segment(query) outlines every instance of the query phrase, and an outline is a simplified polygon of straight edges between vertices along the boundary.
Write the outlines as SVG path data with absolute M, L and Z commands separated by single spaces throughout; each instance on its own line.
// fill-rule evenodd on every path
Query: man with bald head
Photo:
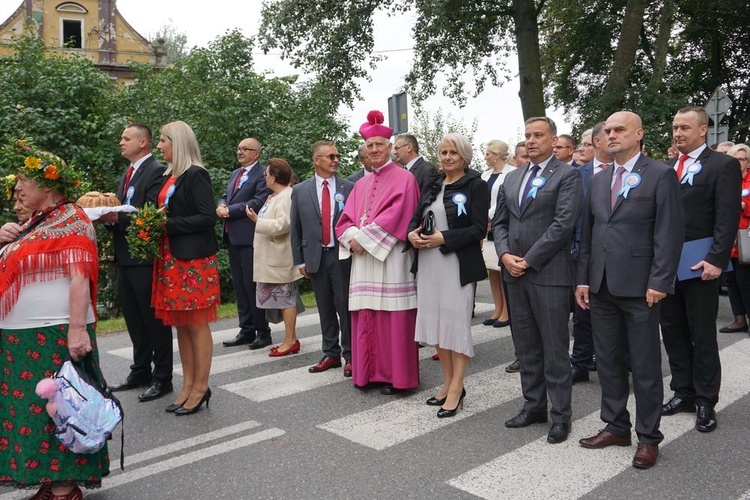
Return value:
M 608 151 L 614 158 L 614 165 L 591 178 L 588 201 L 585 207 L 576 280 L 576 301 L 581 308 L 590 309 L 601 392 L 601 419 L 608 425 L 596 435 L 579 441 L 586 448 L 631 445 L 631 422 L 627 407 L 629 384 L 624 355 L 629 349 L 636 406 L 635 428 L 639 445 L 632 463 L 636 468 L 649 468 L 655 464 L 663 434 L 659 431 L 663 393 L 659 328 L 660 301 L 673 291 L 684 233 L 684 217 L 678 183 L 671 168 L 641 155 L 639 142 L 644 136 L 640 117 L 634 113 L 622 111 L 611 115 L 604 126 Z
M 237 302 L 240 329 L 235 338 L 223 343 L 226 347 L 249 344 L 250 349 L 259 349 L 271 344 L 271 335 L 264 311 L 256 306 L 256 284 L 253 279 L 253 248 L 255 225 L 246 215 L 246 207 L 258 213 L 271 192 L 266 186 L 264 174 L 266 167 L 260 163 L 261 146 L 258 140 L 251 138 L 245 138 L 239 144 L 236 150 L 236 157 L 241 167 L 232 172 L 225 192 L 219 201 L 216 211 L 219 218 L 223 220 L 223 242 L 227 243 L 230 269 Z

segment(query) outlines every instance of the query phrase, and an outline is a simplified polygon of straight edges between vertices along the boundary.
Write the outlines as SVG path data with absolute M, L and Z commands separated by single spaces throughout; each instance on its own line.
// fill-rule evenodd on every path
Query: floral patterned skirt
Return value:
M 55 426 L 45 409 L 46 401 L 35 393 L 36 384 L 45 377 L 50 377 L 59 369 L 68 353 L 67 348 L 68 325 L 56 325 L 39 328 L 12 330 L 7 329 L 0 332 L 0 358 L 4 364 L 0 376 L 0 485 L 27 488 L 37 487 L 41 484 L 58 485 L 73 483 L 90 488 L 101 486 L 101 478 L 109 474 L 109 458 L 106 443 L 103 449 L 93 454 L 74 454 L 54 436 Z M 88 331 L 97 361 L 98 356 L 93 325 L 88 325 Z
M 217 320 L 220 301 L 220 290 L 218 264 L 216 256 L 186 260 L 177 259 L 171 253 L 168 239 L 165 238 L 161 258 L 155 259 L 152 295 L 152 305 L 155 309 L 155 315 L 166 325 L 177 326 L 206 323 Z

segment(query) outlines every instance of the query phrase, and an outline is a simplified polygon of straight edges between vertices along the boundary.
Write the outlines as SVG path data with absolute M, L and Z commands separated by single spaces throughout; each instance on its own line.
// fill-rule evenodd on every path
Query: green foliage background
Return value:
M 156 141 L 160 125 L 182 119 L 193 127 L 200 145 L 204 163 L 210 173 L 216 200 L 222 195 L 231 171 L 237 167 L 235 149 L 241 138 L 256 137 L 263 146 L 261 161 L 274 157 L 286 158 L 301 180 L 312 174 L 311 145 L 319 139 L 336 140 L 342 155 L 342 172 L 353 171 L 357 142 L 347 135 L 345 122 L 337 117 L 329 94 L 316 81 L 300 83 L 294 78 L 278 78 L 254 72 L 252 55 L 253 40 L 232 30 L 203 48 L 197 48 L 177 60 L 173 66 L 159 70 L 146 66 L 135 67 L 137 81 L 129 86 L 117 84 L 85 58 L 72 54 L 44 53 L 42 42 L 33 36 L 19 36 L 13 40 L 14 55 L 0 59 L 0 135 L 29 136 L 40 147 L 76 164 L 93 190 L 115 191 L 128 162 L 121 157 L 118 145 L 124 126 L 132 122 L 144 123 L 153 129 Z M 99 304 L 101 318 L 119 314 L 110 234 L 98 225 L 101 273 Z M 219 255 L 222 296 L 224 302 L 234 300 L 225 249 Z M 0 203 L 0 216 L 3 222 L 14 218 L 11 201 L 3 199 Z M 14 172 L 14 166 L 1 164 L 0 175 Z

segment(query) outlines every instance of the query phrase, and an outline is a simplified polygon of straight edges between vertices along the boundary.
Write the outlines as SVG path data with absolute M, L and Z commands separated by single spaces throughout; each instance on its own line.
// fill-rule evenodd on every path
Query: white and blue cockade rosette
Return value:
M 456 192 L 452 197 L 452 202 L 457 205 L 458 209 L 457 216 L 461 216 L 463 214 L 467 214 L 465 205 L 467 200 L 467 196 L 460 192 Z
M 627 199 L 630 190 L 635 188 L 640 185 L 641 181 L 641 177 L 637 172 L 633 172 L 626 175 L 623 179 L 623 184 L 621 189 L 618 193 L 618 196 L 622 195 L 624 199 Z
M 699 161 L 697 161 L 690 165 L 687 169 L 686 173 L 681 181 L 681 185 L 687 183 L 693 185 L 694 176 L 700 173 L 702 169 L 702 166 Z
M 345 199 L 343 193 L 339 192 L 335 192 L 334 199 L 337 203 L 339 212 L 343 211 L 344 207 L 344 201 Z
M 131 201 L 135 193 L 135 188 L 134 186 L 130 186 L 127 190 L 126 195 L 126 200 L 125 204 L 127 205 L 131 205 Z
M 249 176 L 247 172 L 246 172 L 240 177 L 240 181 L 238 185 L 236 190 L 239 191 L 246 181 L 248 180 Z
M 176 189 L 174 185 L 171 185 L 168 189 L 166 195 L 164 206 L 168 208 L 168 206 L 170 199 L 173 195 Z
M 750 196 L 750 188 L 743 188 L 741 192 L 741 197 L 744 198 L 748 196 Z
M 542 176 L 536 176 L 531 182 L 531 188 L 527 196 L 527 199 L 535 199 L 538 191 L 540 189 L 546 184 L 546 178 Z

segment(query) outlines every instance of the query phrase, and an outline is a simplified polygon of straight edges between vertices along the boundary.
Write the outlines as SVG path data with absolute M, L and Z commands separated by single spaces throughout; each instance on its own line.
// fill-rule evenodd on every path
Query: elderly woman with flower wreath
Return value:
M 95 338 L 95 304 L 98 264 L 95 232 L 85 213 L 69 200 L 80 182 L 78 174 L 55 155 L 38 151 L 27 142 L 18 141 L 4 148 L 1 154 L 5 166 L 15 170 L 15 194 L 32 216 L 22 225 L 7 222 L 0 230 L 0 348 L 2 364 L 0 381 L 0 485 L 22 488 L 40 487 L 33 499 L 82 499 L 80 487 L 100 487 L 102 477 L 110 472 L 107 447 L 93 454 L 74 454 L 54 436 L 55 426 L 44 408 L 46 402 L 34 393 L 38 381 L 54 374 L 68 355 L 76 361 L 91 352 L 97 357 Z

